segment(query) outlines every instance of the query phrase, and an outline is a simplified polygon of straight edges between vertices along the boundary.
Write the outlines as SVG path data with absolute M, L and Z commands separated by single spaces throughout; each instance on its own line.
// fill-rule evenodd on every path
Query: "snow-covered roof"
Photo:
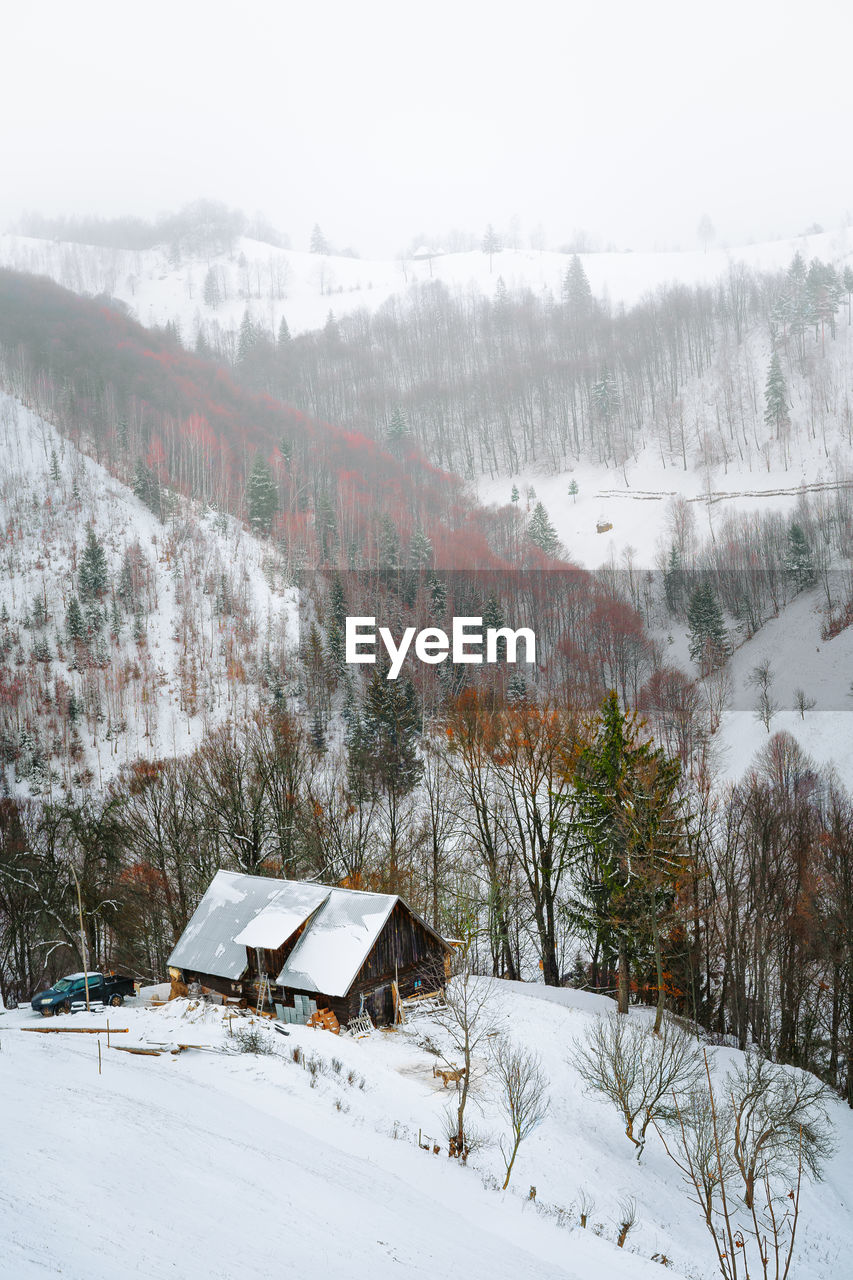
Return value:
M 326 886 L 220 871 L 216 875 L 168 959 L 169 966 L 234 980 L 239 979 L 247 968 L 246 946 L 276 948 L 284 943 L 329 894 Z M 249 941 L 239 941 L 250 926 L 254 929 Z
M 339 889 L 330 889 L 327 899 L 293 949 L 276 981 L 281 986 L 307 991 L 315 991 L 332 996 L 344 996 L 357 975 L 398 900 L 396 896 Z
M 335 887 L 218 871 L 168 960 L 168 966 L 237 981 L 247 969 L 247 946 L 275 950 L 289 940 L 301 925 L 306 926 L 275 982 L 282 986 L 334 996 L 346 995 L 398 900 L 398 896 L 342 889 Z

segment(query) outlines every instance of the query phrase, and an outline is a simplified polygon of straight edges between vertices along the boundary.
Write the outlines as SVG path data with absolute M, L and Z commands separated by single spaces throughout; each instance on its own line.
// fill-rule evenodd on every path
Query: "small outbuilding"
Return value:
M 167 961 L 173 977 L 187 983 L 197 982 L 226 996 L 243 998 L 253 1003 L 269 989 L 269 999 L 288 1020 L 301 1021 L 310 1009 L 330 1009 L 342 1025 L 366 1011 L 377 1025 L 394 1021 L 395 998 L 404 999 L 434 988 L 452 947 L 398 896 L 359 891 L 318 884 L 247 875 L 219 870 Z

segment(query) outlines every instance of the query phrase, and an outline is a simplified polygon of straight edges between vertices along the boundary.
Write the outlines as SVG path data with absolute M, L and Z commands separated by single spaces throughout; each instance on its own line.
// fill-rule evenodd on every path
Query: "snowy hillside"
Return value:
M 331 311 L 339 318 L 363 307 L 375 312 L 390 296 L 404 292 L 409 285 L 434 280 L 455 288 L 494 293 L 500 280 L 507 289 L 548 290 L 558 298 L 569 260 L 565 253 L 504 249 L 491 258 L 481 251 L 379 260 L 313 254 L 280 248 L 243 237 L 238 240 L 232 253 L 173 261 L 165 248 L 135 251 L 46 240 L 6 233 L 0 236 L 0 265 L 49 277 L 78 294 L 108 294 L 122 301 L 143 325 L 178 324 L 185 342 L 191 345 L 202 322 L 219 331 L 236 333 L 245 311 L 275 334 L 284 317 L 292 334 L 322 327 Z M 785 268 L 795 253 L 843 264 L 853 252 L 853 228 L 830 232 L 753 245 L 682 252 L 593 253 L 580 255 L 594 294 L 629 307 L 651 291 L 668 284 L 713 284 L 736 262 L 761 271 Z
M 611 1006 L 604 997 L 498 982 L 491 1005 L 496 1028 L 518 1044 L 535 1044 L 550 1082 L 551 1111 L 520 1151 L 509 1190 L 498 1190 L 504 1170 L 496 1143 L 503 1130 L 485 1058 L 475 1061 L 477 1127 L 491 1142 L 471 1155 L 467 1169 L 447 1159 L 443 1112 L 451 1096 L 431 1074 L 442 1029 L 422 1019 L 396 1032 L 357 1039 L 291 1026 L 288 1039 L 261 1025 L 271 1055 L 240 1054 L 219 1009 L 179 1001 L 163 1008 L 129 1007 L 110 1013 L 110 1027 L 128 1027 L 111 1044 L 166 1046 L 160 1058 L 133 1056 L 102 1044 L 102 1075 L 95 1036 L 28 1034 L 19 1027 L 52 1027 L 26 1009 L 0 1016 L 0 1095 L 3 1099 L 3 1160 L 0 1164 L 0 1274 L 20 1280 L 55 1272 L 76 1280 L 116 1276 L 214 1275 L 227 1280 L 281 1275 L 281 1266 L 301 1276 L 436 1276 L 625 1280 L 659 1276 L 663 1257 L 671 1275 L 708 1280 L 717 1272 L 708 1236 L 655 1135 L 638 1164 L 615 1110 L 583 1092 L 576 1069 L 566 1061 L 574 1039 Z M 853 1242 L 850 1205 L 852 1118 L 839 1102 L 831 1108 L 841 1144 L 820 1185 L 805 1184 L 793 1280 L 840 1280 Z M 621 1205 L 633 1196 L 638 1220 L 622 1250 L 614 1245 Z M 61 1026 L 104 1025 L 104 1014 L 77 1014 Z M 715 1068 L 721 1077 L 737 1053 L 719 1049 Z M 587 1230 L 578 1224 L 581 1200 L 590 1207 Z M 214 1051 L 167 1052 L 185 1042 Z
M 276 557 L 231 519 L 183 505 L 163 524 L 129 489 L 20 403 L 4 396 L 0 400 L 0 523 L 3 553 L 0 565 L 0 642 L 3 654 L 2 746 L 9 782 L 18 792 L 50 795 L 56 786 L 103 785 L 122 765 L 136 758 L 170 756 L 192 750 L 211 726 L 248 713 L 257 703 L 257 681 L 281 659 L 293 631 L 295 612 Z M 87 603 L 79 574 L 89 529 L 104 550 L 106 573 L 104 584 Z M 81 612 L 76 628 L 68 615 L 77 605 Z

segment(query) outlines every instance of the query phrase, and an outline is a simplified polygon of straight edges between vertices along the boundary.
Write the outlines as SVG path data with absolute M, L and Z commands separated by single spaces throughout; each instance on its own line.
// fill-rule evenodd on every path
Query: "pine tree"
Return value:
M 153 511 L 157 516 L 162 518 L 161 490 L 158 478 L 145 464 L 141 458 L 136 461 L 132 487 L 135 496 Z
M 335 669 L 342 673 L 345 669 L 345 627 L 348 608 L 344 589 L 339 575 L 336 574 L 331 584 L 328 606 L 328 621 L 326 629 L 330 660 Z
M 684 578 L 679 551 L 675 541 L 671 545 L 667 566 L 664 572 L 664 588 L 667 607 L 671 614 L 678 615 L 682 609 L 684 589 Z
M 791 524 L 788 534 L 788 545 L 785 557 L 785 567 L 794 582 L 796 592 L 802 591 L 813 584 L 816 576 L 814 562 L 811 548 L 801 525 L 795 522 Z
M 246 503 L 249 521 L 254 528 L 267 532 L 278 509 L 278 491 L 268 463 L 259 450 L 255 456 L 246 489 Z
M 212 266 L 208 270 L 205 277 L 203 288 L 203 300 L 206 307 L 213 310 L 217 309 L 222 300 L 219 279 L 219 275 L 218 268 Z
M 400 406 L 395 406 L 386 433 L 386 438 L 390 445 L 398 445 L 410 437 L 410 430 L 406 417 Z
M 579 256 L 575 253 L 571 258 L 562 287 L 563 299 L 570 311 L 573 319 L 580 320 L 586 319 L 591 315 L 593 308 L 593 299 L 591 289 L 583 265 Z
M 314 522 L 315 536 L 319 545 L 322 560 L 325 564 L 333 560 L 337 543 L 337 520 L 334 506 L 325 492 L 321 492 L 316 501 L 314 515 Z
M 81 598 L 90 601 L 99 597 L 106 588 L 108 579 L 107 564 L 105 552 L 93 529 L 90 525 L 87 530 L 87 542 L 81 558 L 78 579 Z
M 765 389 L 765 407 L 764 420 L 766 425 L 774 430 L 777 439 L 781 438 L 784 431 L 790 427 L 788 392 L 779 356 L 778 350 L 774 348 L 768 372 Z
M 238 333 L 237 348 L 237 361 L 241 364 L 247 360 L 256 346 L 257 335 L 252 319 L 247 308 L 244 312 Z
M 413 532 L 409 546 L 409 566 L 416 571 L 423 571 L 432 567 L 433 557 L 433 546 L 427 534 L 418 526 Z
M 482 249 L 483 253 L 488 255 L 489 259 L 489 268 L 491 274 L 494 255 L 501 251 L 501 244 L 500 239 L 492 224 L 489 223 L 484 234 L 482 245 Z
M 400 568 L 400 540 L 396 526 L 389 515 L 385 514 L 381 518 L 379 534 L 378 556 L 380 569 L 393 572 Z
M 555 556 L 559 546 L 559 539 L 557 533 L 548 516 L 546 509 L 541 502 L 537 502 L 528 526 L 527 537 L 548 556 Z
M 576 478 L 571 479 L 568 489 L 568 493 L 573 499 L 573 503 L 576 502 L 576 497 L 579 491 L 579 486 Z
M 520 498 L 520 494 L 517 486 L 513 484 L 511 492 L 511 502 L 514 504 L 518 504 Z
M 319 225 L 315 224 L 311 233 L 310 250 L 311 254 L 324 255 L 328 255 L 330 251 L 329 245 Z
M 51 451 L 50 476 L 54 484 L 58 485 L 61 480 L 61 473 L 57 454 L 54 447 Z
M 66 631 L 69 641 L 73 643 L 81 643 L 87 641 L 88 631 L 80 604 L 76 596 L 72 596 L 66 615 Z
M 730 647 L 721 609 L 711 585 L 707 582 L 699 584 L 691 595 L 687 611 L 687 618 L 690 635 L 689 653 L 692 661 L 698 665 L 704 675 L 717 668 L 727 657 Z
M 620 1014 L 628 1011 L 630 961 L 651 941 L 658 975 L 659 1019 L 663 1008 L 663 973 L 660 922 L 675 896 L 676 886 L 685 868 L 684 825 L 678 793 L 680 766 L 642 736 L 637 718 L 621 710 L 615 692 L 605 699 L 593 733 L 580 753 L 574 770 L 575 810 L 572 825 L 576 841 L 575 892 L 570 911 L 575 924 L 591 936 L 595 971 L 603 958 L 605 970 L 612 955 L 619 957 L 618 1005 Z
M 278 331 L 277 345 L 281 349 L 286 348 L 291 342 L 291 336 L 288 324 L 284 315 L 282 315 Z

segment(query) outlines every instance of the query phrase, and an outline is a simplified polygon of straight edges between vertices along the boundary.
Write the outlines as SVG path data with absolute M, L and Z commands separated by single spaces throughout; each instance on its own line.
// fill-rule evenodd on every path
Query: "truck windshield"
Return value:
M 71 979 L 63 978 L 54 983 L 53 989 L 58 992 L 66 992 L 72 985 Z

